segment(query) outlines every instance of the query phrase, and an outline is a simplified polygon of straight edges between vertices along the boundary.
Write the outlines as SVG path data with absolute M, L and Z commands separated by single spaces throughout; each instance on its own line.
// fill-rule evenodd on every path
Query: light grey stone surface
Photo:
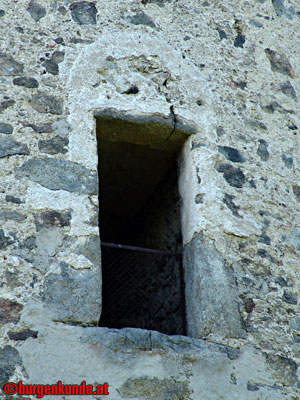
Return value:
M 245 176 L 241 168 L 235 167 L 230 164 L 224 163 L 217 163 L 215 168 L 218 172 L 223 173 L 223 176 L 226 181 L 230 186 L 238 188 L 242 188 L 245 182 Z
M 38 81 L 35 79 L 34 78 L 20 77 L 21 78 L 17 78 L 13 79 L 13 84 L 19 86 L 21 86 L 32 89 L 33 88 L 37 88 L 39 85 Z
M 115 400 L 133 398 L 162 400 L 197 399 L 214 400 L 219 399 L 230 400 L 234 398 L 254 400 L 259 398 L 269 400 L 292 399 L 283 383 L 289 380 L 295 382 L 295 371 L 288 368 L 282 382 L 283 386 L 277 386 L 273 370 L 268 364 L 268 359 L 262 352 L 247 345 L 240 350 L 198 339 L 194 339 L 181 336 L 167 336 L 157 332 L 129 328 L 120 330 L 95 327 L 78 327 L 51 322 L 47 319 L 49 315 L 39 302 L 31 302 L 25 307 L 22 317 L 22 323 L 38 332 L 37 338 L 29 338 L 19 345 L 19 352 L 28 375 L 28 382 L 55 383 L 59 380 L 80 384 L 83 379 L 94 385 L 109 382 L 109 397 Z M 56 368 L 59 362 L 60 368 Z
M 2 230 L 4 229 L 0 229 L 0 249 L 4 249 L 5 248 L 14 242 L 14 241 L 10 236 L 6 236 L 4 231 Z
M 97 184 L 97 174 L 81 165 L 69 161 L 50 158 L 40 158 L 38 159 L 31 159 L 25 162 L 16 172 L 16 176 L 20 178 L 25 177 L 51 190 L 65 190 L 70 192 L 74 192 L 93 195 L 97 193 L 98 189 Z
M 93 271 L 89 270 L 84 270 L 76 271 L 72 269 L 65 263 L 60 262 L 61 273 L 52 273 L 48 274 L 44 282 L 43 299 L 45 304 L 51 311 L 53 320 L 57 321 L 61 321 L 78 324 L 86 323 L 87 324 L 97 324 L 101 314 L 101 280 L 99 267 Z
M 27 146 L 28 145 L 23 144 L 5 136 L 0 138 L 0 158 L 18 154 L 23 155 L 29 155 L 29 150 Z
M 27 217 L 27 216 L 21 213 L 16 211 L 12 211 L 7 209 L 1 209 L 0 212 L 0 220 L 13 220 L 17 222 L 21 222 L 25 220 Z
M 31 0 L 28 5 L 27 10 L 34 21 L 37 22 L 46 15 L 46 10 L 43 6 L 36 2 L 32 0 Z
M 94 3 L 85 1 L 81 1 L 79 2 L 75 2 L 70 5 L 71 15 L 74 21 L 79 24 L 89 25 L 92 24 L 96 24 L 96 20 L 97 10 Z
M 35 110 L 40 113 L 61 114 L 63 113 L 63 103 L 62 99 L 46 93 L 42 93 L 40 92 L 34 95 L 33 95 L 31 100 L 30 103 L 34 110 Z
M 0 133 L 7 134 L 12 134 L 13 130 L 13 129 L 12 125 L 8 124 L 4 122 L 1 122 L 0 125 Z
M 242 153 L 241 153 L 236 149 L 232 147 L 228 146 L 218 146 L 218 148 L 219 152 L 223 154 L 229 161 L 236 162 L 244 162 L 246 161 L 245 158 Z
M 17 365 L 21 365 L 21 359 L 17 350 L 11 346 L 8 345 L 0 349 L 0 382 L 1 388 L 8 382 L 10 377 L 14 372 L 17 366 Z
M 293 318 L 292 318 L 290 322 L 290 327 L 295 330 L 299 332 L 300 332 L 300 317 L 298 316 Z
M 15 60 L 11 55 L 4 53 L 0 52 L 0 75 L 9 76 L 19 75 L 19 74 L 23 72 L 23 64 Z
M 239 338 L 240 337 L 245 337 L 245 332 L 242 326 L 242 321 L 239 309 L 236 286 L 233 271 L 226 265 L 225 261 L 214 247 L 213 243 L 205 239 L 201 233 L 196 235 L 191 242 L 185 247 L 183 252 L 185 271 L 185 285 L 187 317 L 188 335 L 194 337 L 204 337 L 213 332 L 218 336 Z
M 67 146 L 69 142 L 68 139 L 60 136 L 55 136 L 51 139 L 45 140 L 40 140 L 38 144 L 39 148 L 42 153 L 53 154 L 63 153 L 63 154 L 67 152 Z

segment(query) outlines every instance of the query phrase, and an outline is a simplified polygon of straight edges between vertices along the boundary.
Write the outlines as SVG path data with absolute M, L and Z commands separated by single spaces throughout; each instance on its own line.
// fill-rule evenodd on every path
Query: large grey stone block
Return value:
M 21 167 L 17 169 L 16 175 L 18 178 L 25 177 L 51 190 L 65 190 L 71 192 L 75 192 L 83 194 L 91 194 L 89 195 L 97 194 L 98 190 L 98 180 L 97 173 L 79 164 L 65 160 L 49 158 L 33 158 L 24 163 Z
M 194 337 L 200 337 L 205 336 L 211 333 L 219 335 L 223 337 L 232 337 L 236 338 L 245 336 L 245 332 L 242 328 L 242 322 L 238 306 L 238 302 L 237 291 L 232 270 L 226 265 L 224 260 L 221 255 L 217 252 L 213 244 L 204 238 L 203 233 L 195 234 L 193 240 L 184 248 L 185 288 L 186 304 L 188 335 Z

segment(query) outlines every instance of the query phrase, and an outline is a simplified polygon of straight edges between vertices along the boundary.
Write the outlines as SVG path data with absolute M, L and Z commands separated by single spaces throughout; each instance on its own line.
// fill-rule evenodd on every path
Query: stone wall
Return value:
M 21 380 L 33 383 L 52 383 L 60 380 L 70 383 L 109 381 L 111 389 L 110 398 L 163 399 L 296 399 L 300 397 L 298 367 L 300 360 L 299 266 L 300 228 L 298 223 L 300 195 L 299 172 L 299 50 L 295 43 L 300 31 L 300 7 L 296 0 L 217 1 L 167 0 L 106 0 L 93 2 L 61 0 L 31 1 L 25 0 L 0 1 L 1 50 L 0 55 L 0 222 L 1 267 L 0 272 L 0 384 Z M 179 193 L 182 199 L 181 222 L 186 265 L 188 337 L 170 337 L 146 330 L 110 330 L 96 326 L 101 312 L 101 260 L 99 252 L 97 150 L 95 113 L 108 108 L 121 112 L 171 120 L 170 130 L 194 128 L 180 155 Z

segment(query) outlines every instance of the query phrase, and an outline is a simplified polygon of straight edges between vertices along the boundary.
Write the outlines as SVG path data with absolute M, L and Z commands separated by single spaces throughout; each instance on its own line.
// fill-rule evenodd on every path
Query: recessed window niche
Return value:
M 111 108 L 95 112 L 97 131 L 99 166 L 99 220 L 102 260 L 102 313 L 99 325 L 114 328 L 133 327 L 156 330 L 168 334 L 185 334 L 185 303 L 183 270 L 181 253 L 182 249 L 180 206 L 180 197 L 178 193 L 177 158 L 183 144 L 190 133 L 177 127 L 172 113 L 167 117 L 160 115 L 119 113 Z

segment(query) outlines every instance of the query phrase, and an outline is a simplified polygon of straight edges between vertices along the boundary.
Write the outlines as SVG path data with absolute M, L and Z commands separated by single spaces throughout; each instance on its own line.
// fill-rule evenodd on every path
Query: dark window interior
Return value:
M 99 224 L 102 247 L 102 297 L 103 307 L 99 325 L 114 328 L 132 327 L 156 330 L 168 334 L 185 334 L 183 274 L 182 270 L 181 247 L 180 198 L 178 192 L 177 157 L 187 136 L 186 132 L 174 128 L 172 119 L 159 116 L 138 116 L 126 114 L 119 114 L 112 110 L 96 111 L 96 115 L 99 164 Z M 111 247 L 111 243 L 137 247 L 141 249 Z M 159 252 L 150 252 L 146 249 L 155 249 Z

